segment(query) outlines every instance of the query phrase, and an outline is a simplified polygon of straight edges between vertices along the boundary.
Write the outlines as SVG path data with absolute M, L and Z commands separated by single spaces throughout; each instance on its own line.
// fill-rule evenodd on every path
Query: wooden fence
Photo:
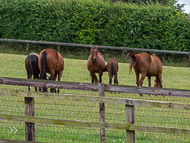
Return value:
M 60 54 L 60 46 L 67 46 L 78 47 L 82 47 L 91 48 L 89 47 L 91 46 L 87 44 L 79 44 L 69 43 L 53 42 L 40 41 L 26 40 L 9 39 L 4 39 L 0 38 L 0 41 L 9 42 L 26 43 L 27 43 L 27 53 L 29 56 L 29 45 L 30 43 L 37 44 L 55 45 L 59 46 L 58 47 L 58 51 Z M 113 49 L 122 50 L 122 58 L 124 63 L 124 51 L 131 50 L 139 51 L 152 52 L 157 53 L 155 52 L 162 53 L 179 54 L 184 54 L 189 55 L 189 68 L 190 66 L 190 52 L 173 51 L 165 50 L 148 49 L 138 48 L 123 47 L 109 46 L 99 46 L 99 48 L 109 49 Z M 98 46 L 96 45 L 91 45 L 92 46 Z
M 102 83 L 96 84 L 68 82 L 60 82 L 45 80 L 47 81 L 41 80 L 19 79 L 15 78 L 8 78 L 0 77 L 0 84 L 14 85 L 25 86 L 33 86 L 51 88 L 71 89 L 78 90 L 99 91 L 99 97 L 88 96 L 68 94 L 55 94 L 43 92 L 34 92 L 20 91 L 16 91 L 5 89 L 0 89 L 0 95 L 13 96 L 20 96 L 25 98 L 25 116 L 12 115 L 0 114 L 0 119 L 10 120 L 21 121 L 25 122 L 26 129 L 26 141 L 35 141 L 35 123 L 44 123 L 58 125 L 72 126 L 85 127 L 96 128 L 100 128 L 101 143 L 105 143 L 106 138 L 105 133 L 105 128 L 112 129 L 126 130 L 126 139 L 127 143 L 135 143 L 135 131 L 153 132 L 162 133 L 168 133 L 184 135 L 190 135 L 190 129 L 171 128 L 154 126 L 135 125 L 135 106 L 142 106 L 164 108 L 190 110 L 190 104 L 185 104 L 173 103 L 154 101 L 144 100 L 125 98 L 116 98 L 104 97 L 104 91 L 113 92 L 131 93 L 144 94 L 163 95 L 168 96 L 173 96 L 190 97 L 190 90 L 166 89 L 144 87 L 128 86 L 122 86 L 106 85 Z M 34 98 L 43 98 L 75 101 L 92 102 L 99 102 L 100 106 L 100 122 L 79 121 L 74 120 L 54 119 L 38 117 L 34 117 Z M 105 123 L 105 103 L 120 104 L 125 105 L 126 124 L 114 123 Z

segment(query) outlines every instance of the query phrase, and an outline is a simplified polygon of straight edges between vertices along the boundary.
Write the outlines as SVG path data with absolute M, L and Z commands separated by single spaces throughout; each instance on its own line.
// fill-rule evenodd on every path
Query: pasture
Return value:
M 76 120 L 95 121 L 99 121 L 99 104 L 95 103 L 80 102 L 52 100 L 35 99 L 35 116 L 40 117 L 56 118 L 65 119 Z M 70 127 L 59 126 L 43 124 L 36 124 L 36 141 L 49 142 L 74 142 L 100 142 L 99 129 L 94 129 Z M 175 110 L 160 108 L 135 107 L 135 113 L 136 115 L 135 124 L 155 126 L 176 127 L 190 129 L 189 119 L 190 121 L 190 112 L 186 110 Z M 27 78 L 24 62 L 27 55 L 0 54 L 0 77 Z M 190 90 L 190 83 L 189 79 L 190 73 L 190 69 L 188 68 L 163 66 L 163 72 L 162 79 L 164 88 L 186 89 Z M 62 81 L 76 82 L 91 83 L 91 77 L 86 65 L 88 60 L 81 60 L 65 59 L 64 57 L 65 67 L 61 80 Z M 23 140 L 25 139 L 25 124 L 22 122 L 0 120 L 0 138 Z M 190 136 L 178 136 L 171 134 L 164 134 L 141 132 L 137 132 L 136 137 L 137 142 L 151 143 L 156 142 L 190 142 Z M 24 115 L 24 98 L 0 96 L 0 110 L 2 114 Z M 131 98 L 148 100 L 183 103 L 190 103 L 190 99 L 188 98 L 175 97 L 151 96 L 145 95 L 142 97 L 136 94 L 110 93 L 105 92 L 105 97 L 112 97 Z M 106 122 L 125 123 L 124 107 L 120 105 L 105 104 L 106 110 Z M 131 85 L 136 86 L 136 78 L 134 72 L 129 74 L 129 63 L 119 63 L 118 80 L 119 85 Z M 125 131 L 106 130 L 106 142 L 125 142 Z M 66 90 L 60 90 L 60 93 L 67 93 L 81 95 L 99 96 L 97 92 Z M 3 88 L 15 90 L 27 91 L 27 87 L 16 86 L 0 85 L 0 88 Z M 109 77 L 107 72 L 105 72 L 102 77 L 103 83 L 108 84 L 109 82 Z M 15 127 L 19 131 L 15 134 L 10 134 L 10 127 Z M 142 86 L 148 86 L 147 78 L 146 77 Z M 154 78 L 151 79 L 152 87 L 154 84 Z M 34 91 L 33 87 L 30 91 Z

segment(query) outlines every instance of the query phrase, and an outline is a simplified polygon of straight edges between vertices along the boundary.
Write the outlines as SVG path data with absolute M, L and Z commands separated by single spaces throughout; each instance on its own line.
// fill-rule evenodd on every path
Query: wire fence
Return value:
M 0 41 L 7 42 L 11 42 L 10 46 L 11 48 L 9 49 L 12 49 L 12 43 L 16 43 L 27 44 L 22 46 L 26 47 L 26 51 L 23 51 L 23 47 L 21 51 L 19 52 L 23 53 L 23 52 L 28 55 L 30 54 L 28 53 L 34 52 L 38 53 L 42 50 L 46 48 L 50 48 L 50 47 L 57 50 L 58 52 L 62 54 L 63 57 L 68 57 L 69 54 L 71 59 L 72 58 L 74 57 L 72 56 L 73 54 L 75 58 L 77 57 L 80 59 L 88 59 L 88 57 L 90 53 L 90 45 L 85 44 L 65 43 L 58 42 L 38 41 L 29 40 L 11 39 L 6 39 L 0 38 Z M 150 52 L 155 54 L 158 53 L 161 60 L 162 62 L 162 59 L 167 63 L 169 63 L 172 58 L 167 59 L 168 57 L 172 57 L 171 55 L 172 53 L 173 57 L 176 57 L 172 59 L 177 62 L 181 62 L 182 63 L 181 59 L 185 60 L 185 63 L 188 63 L 190 68 L 190 52 L 177 51 L 163 50 L 153 49 L 139 48 L 125 47 L 109 46 L 105 46 L 101 45 L 99 46 L 100 50 L 99 50 L 104 56 L 104 57 L 106 61 L 108 57 L 113 56 L 119 60 L 117 61 L 123 62 L 123 63 L 129 60 L 127 59 L 126 58 L 126 51 L 132 50 L 137 51 Z M 110 52 L 106 50 L 114 50 L 114 52 L 112 51 L 113 54 L 109 53 Z M 66 47 L 71 47 L 74 49 L 69 49 Z M 20 47 L 19 45 L 16 49 L 20 49 Z M 169 54 L 171 56 L 166 55 L 164 54 Z M 79 57 L 78 53 L 81 53 Z M 98 46 L 96 45 L 92 45 L 91 46 Z M 76 51 L 78 52 L 76 56 Z M 169 62 L 166 62 L 168 60 Z M 73 51 L 75 52 L 70 52 Z
M 91 121 L 98 122 L 100 121 L 99 112 L 99 103 L 90 102 L 74 101 L 53 99 L 35 98 L 34 102 L 35 108 L 35 117 L 41 117 L 72 120 Z M 35 140 L 39 142 L 83 142 L 100 142 L 100 129 L 95 128 L 79 127 L 66 126 L 58 125 L 54 125 L 39 123 L 35 123 Z M 135 106 L 135 125 L 158 126 L 176 128 L 190 129 L 190 110 L 169 109 L 152 107 Z M 139 142 L 149 143 L 166 142 L 182 142 L 186 143 L 190 141 L 190 136 L 178 135 L 173 134 L 157 133 L 136 131 L 136 141 Z M 25 140 L 25 122 L 0 120 L 1 131 L 0 134 L 0 138 L 12 139 L 17 140 Z M 24 99 L 23 97 L 6 96 L 2 95 L 0 97 L 1 102 L 0 106 L 1 114 L 18 115 L 25 116 Z M 126 123 L 125 114 L 125 106 L 118 104 L 113 104 L 105 103 L 105 122 L 114 123 Z M 106 142 L 126 142 L 126 131 L 109 129 L 106 129 Z M 153 95 L 150 97 L 145 95 L 144 99 L 155 101 L 163 101 L 172 102 L 189 103 L 190 98 L 175 97 L 169 98 L 165 98 L 162 96 L 157 96 Z M 118 97 L 122 98 L 130 97 L 134 99 L 140 96 L 136 94 L 118 93 L 113 93 L 105 92 L 106 97 Z M 90 91 L 77 91 L 77 95 L 94 96 L 98 96 L 98 92 Z M 66 90 L 61 90 L 62 93 L 67 94 L 76 94 L 76 90 Z M 16 129 L 18 130 L 16 133 Z

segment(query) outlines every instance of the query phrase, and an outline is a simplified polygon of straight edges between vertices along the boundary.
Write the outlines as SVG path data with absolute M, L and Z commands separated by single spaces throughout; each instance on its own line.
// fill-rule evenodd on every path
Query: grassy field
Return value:
M 94 103 L 53 100 L 43 99 L 35 99 L 35 116 L 40 117 L 56 118 L 73 120 L 94 121 L 99 121 L 99 103 Z M 160 108 L 140 107 L 135 107 L 135 124 L 143 125 L 156 126 L 173 127 L 190 129 L 190 112 L 186 110 L 176 110 Z M 100 142 L 99 129 L 98 129 L 58 126 L 43 124 L 36 124 L 36 141 L 45 142 Z M 0 77 L 27 78 L 24 62 L 27 55 L 3 54 L 0 53 Z M 190 69 L 182 67 L 175 67 L 163 66 L 163 84 L 164 88 L 186 89 L 190 90 L 190 83 L 189 79 L 190 75 Z M 61 81 L 77 82 L 90 83 L 91 81 L 90 74 L 86 67 L 87 60 L 68 59 L 64 58 L 65 64 L 65 69 Z M 136 132 L 136 142 L 143 143 L 181 142 L 190 142 L 190 136 L 178 136 L 171 134 L 163 134 L 143 132 Z M 25 140 L 25 124 L 22 122 L 8 121 L 0 120 L 0 138 L 10 139 Z M 8 97 L 1 95 L 0 98 L 0 113 L 4 114 L 23 115 L 25 114 L 24 99 L 16 97 Z M 136 94 L 112 93 L 105 92 L 105 97 L 113 97 L 130 98 L 159 101 L 183 103 L 190 104 L 190 99 L 186 98 L 175 97 L 151 96 L 145 95 L 142 97 Z M 125 109 L 123 105 L 106 104 L 106 122 L 121 123 L 125 123 Z M 134 72 L 129 75 L 129 64 L 125 63 L 119 63 L 118 81 L 120 85 L 131 85 L 136 86 L 135 76 Z M 113 130 L 106 130 L 106 142 L 126 142 L 125 135 L 125 131 Z M 70 90 L 61 90 L 60 93 L 69 93 L 81 95 L 98 96 L 97 92 Z M 13 90 L 17 89 L 23 91 L 27 91 L 27 87 L 18 86 L 0 85 L 0 88 L 12 89 Z M 103 79 L 104 84 L 108 84 L 108 74 L 104 72 Z M 17 133 L 10 133 L 10 127 L 19 129 Z M 144 81 L 144 86 L 148 86 L 147 77 Z M 154 85 L 154 78 L 152 78 L 152 85 Z M 33 87 L 31 91 L 35 91 Z

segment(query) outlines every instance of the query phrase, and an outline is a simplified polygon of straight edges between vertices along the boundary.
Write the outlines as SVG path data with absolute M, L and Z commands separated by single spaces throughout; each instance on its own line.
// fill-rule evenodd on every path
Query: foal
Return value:
M 114 84 L 117 84 L 118 86 L 117 73 L 119 69 L 118 64 L 118 60 L 116 58 L 112 58 L 108 60 L 107 63 L 106 67 L 108 72 L 109 78 L 109 84 L 112 84 L 112 79 L 114 74 L 115 75 L 114 80 Z

